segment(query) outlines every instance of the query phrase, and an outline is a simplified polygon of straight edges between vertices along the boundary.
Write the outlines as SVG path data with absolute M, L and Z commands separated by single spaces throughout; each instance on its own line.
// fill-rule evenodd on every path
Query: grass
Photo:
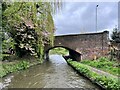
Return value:
M 114 61 L 110 61 L 108 58 L 102 57 L 103 58 L 98 58 L 100 59 L 92 61 L 90 60 L 85 60 L 81 61 L 81 63 L 91 66 L 104 71 L 117 76 L 120 76 L 119 72 L 120 70 L 119 65 L 120 67 L 119 63 L 118 63 Z
M 120 84 L 118 79 L 116 78 L 111 77 L 107 77 L 103 75 L 102 76 L 95 72 L 89 69 L 90 68 L 85 65 L 81 63 L 75 62 L 77 61 L 73 61 L 70 59 L 66 61 L 80 73 L 87 77 L 88 78 L 92 81 L 93 81 L 98 84 L 102 87 L 107 90 L 120 90 Z

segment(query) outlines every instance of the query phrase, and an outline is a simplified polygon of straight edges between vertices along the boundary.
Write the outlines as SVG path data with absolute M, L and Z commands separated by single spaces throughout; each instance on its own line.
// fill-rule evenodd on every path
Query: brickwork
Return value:
M 95 33 L 79 34 L 69 35 L 55 36 L 54 46 L 63 46 L 69 48 L 78 52 L 82 54 L 82 59 L 96 59 L 98 57 L 106 55 L 108 51 L 108 36 L 109 32 L 108 31 L 104 31 L 104 32 Z

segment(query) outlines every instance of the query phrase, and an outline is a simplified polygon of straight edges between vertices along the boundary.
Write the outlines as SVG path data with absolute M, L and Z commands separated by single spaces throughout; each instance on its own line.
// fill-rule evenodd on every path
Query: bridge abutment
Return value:
M 46 51 L 44 55 L 45 60 L 49 60 L 49 51 Z
M 75 51 L 71 50 L 69 52 L 69 56 L 74 60 L 80 62 L 81 60 L 81 54 Z

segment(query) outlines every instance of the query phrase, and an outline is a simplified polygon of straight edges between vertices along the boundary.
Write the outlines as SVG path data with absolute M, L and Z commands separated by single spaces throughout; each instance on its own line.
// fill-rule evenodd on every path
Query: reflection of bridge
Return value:
M 109 32 L 107 31 L 103 31 L 105 32 L 94 33 L 78 34 L 71 35 L 67 35 L 55 36 L 54 46 L 46 45 L 45 48 L 45 54 L 47 58 L 48 56 L 49 50 L 57 47 L 62 47 L 68 50 L 69 50 L 69 56 L 74 58 L 76 61 L 80 61 L 82 59 L 94 59 L 95 57 L 99 57 L 105 55 L 107 53 L 108 43 L 108 36 Z M 82 58 L 81 56 L 82 54 Z

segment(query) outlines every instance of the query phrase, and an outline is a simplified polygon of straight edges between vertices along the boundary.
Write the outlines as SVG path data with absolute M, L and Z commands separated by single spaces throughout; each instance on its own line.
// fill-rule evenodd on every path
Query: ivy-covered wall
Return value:
M 4 31 L 8 36 L 12 38 L 14 43 L 14 47 L 11 48 L 14 48 L 15 52 L 16 55 L 21 57 L 27 54 L 30 55 L 34 55 L 41 58 L 41 57 L 43 54 L 44 49 L 44 45 L 47 44 L 53 45 L 54 36 L 53 38 L 54 30 L 54 24 L 52 16 L 55 12 L 61 6 L 57 5 L 60 3 L 42 2 L 4 2 L 4 0 L 3 0 L 2 5 L 2 27 Z M 6 41 L 6 38 L 4 38 L 3 41 L 3 43 L 5 39 Z

